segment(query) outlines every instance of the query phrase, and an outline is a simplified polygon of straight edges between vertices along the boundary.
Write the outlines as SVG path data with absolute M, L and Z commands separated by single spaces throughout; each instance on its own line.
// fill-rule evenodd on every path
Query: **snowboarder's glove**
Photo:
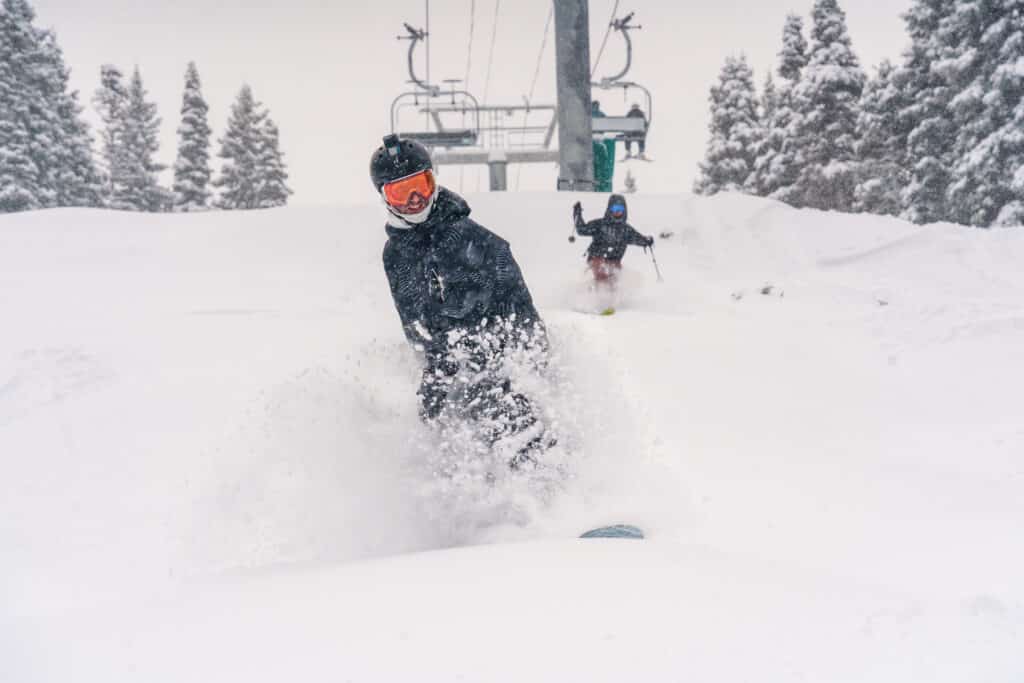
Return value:
M 649 247 L 653 245 L 655 240 L 653 236 L 647 236 L 646 239 L 646 243 L 645 247 Z

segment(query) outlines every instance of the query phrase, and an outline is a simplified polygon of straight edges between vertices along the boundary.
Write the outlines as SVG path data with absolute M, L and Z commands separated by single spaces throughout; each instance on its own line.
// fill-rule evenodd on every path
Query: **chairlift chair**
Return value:
M 591 84 L 593 88 L 604 90 L 622 89 L 624 100 L 630 88 L 643 92 L 646 105 L 645 113 L 647 121 L 638 117 L 614 116 L 594 117 L 591 122 L 594 135 L 610 135 L 618 139 L 636 141 L 644 140 L 649 132 L 653 117 L 653 99 L 649 90 L 639 83 L 623 80 L 632 66 L 632 42 L 628 31 L 642 28 L 642 26 L 629 24 L 636 13 L 630 13 L 620 20 L 613 20 L 611 27 L 621 33 L 626 41 L 627 55 L 626 63 L 622 70 L 616 74 Z
M 480 122 L 479 103 L 471 93 L 455 86 L 462 81 L 455 79 L 445 79 L 446 88 L 428 83 L 416 76 L 414 65 L 414 51 L 419 42 L 425 40 L 427 33 L 406 23 L 407 36 L 399 36 L 397 40 L 409 40 L 408 61 L 409 82 L 417 88 L 400 94 L 392 101 L 390 118 L 391 132 L 396 133 L 402 138 L 416 140 L 430 148 L 453 148 L 478 146 L 480 134 Z M 409 107 L 415 107 L 419 113 L 428 114 L 433 125 L 426 130 L 410 131 L 398 131 L 398 122 L 401 110 Z M 462 126 L 446 126 L 439 114 L 431 104 L 444 102 L 444 109 L 449 110 L 453 108 L 472 115 L 470 128 Z

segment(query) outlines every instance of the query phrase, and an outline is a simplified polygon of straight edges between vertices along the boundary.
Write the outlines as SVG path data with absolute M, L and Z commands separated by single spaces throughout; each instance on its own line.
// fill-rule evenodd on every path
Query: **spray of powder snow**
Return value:
M 579 276 L 565 283 L 560 290 L 566 293 L 559 303 L 567 309 L 582 313 L 598 314 L 609 309 L 629 308 L 639 301 L 646 279 L 632 268 L 626 267 L 618 273 L 615 288 L 596 284 L 589 268 L 581 271 Z
M 358 357 L 345 359 L 341 370 L 311 368 L 266 393 L 211 455 L 211 471 L 199 477 L 210 484 L 196 496 L 191 565 L 195 572 L 258 568 L 277 564 L 346 560 L 432 549 L 444 543 L 422 519 L 403 460 L 409 425 L 417 423 L 415 398 L 410 387 L 417 373 L 416 360 L 404 344 L 389 345 L 363 347 Z
M 620 522 L 640 524 L 651 531 L 678 523 L 680 485 L 656 463 L 656 440 L 641 431 L 636 398 L 628 389 L 628 356 L 608 347 L 599 327 L 606 319 L 570 313 L 548 321 L 553 346 L 543 360 L 527 350 L 510 354 L 503 367 L 515 391 L 528 396 L 539 419 L 536 425 L 490 447 L 477 421 L 453 419 L 424 424 L 417 418 L 420 359 L 402 343 L 367 347 L 336 370 L 312 368 L 267 392 L 210 457 L 210 472 L 195 475 L 210 484 L 196 495 L 190 574 L 319 561 L 340 561 L 479 543 L 572 536 L 594 526 Z M 513 470 L 507 465 L 525 442 L 538 436 L 553 444 L 534 462 Z
M 680 485 L 668 469 L 658 466 L 658 437 L 641 431 L 636 396 L 627 390 L 628 358 L 603 344 L 599 318 L 572 314 L 548 322 L 553 344 L 538 374 L 538 359 L 527 353 L 512 354 L 504 367 L 516 391 L 528 396 L 540 421 L 536 429 L 556 443 L 538 456 L 538 463 L 512 470 L 507 466 L 519 446 L 537 432 L 531 431 L 490 448 L 480 436 L 479 425 L 455 421 L 423 428 L 410 440 L 410 465 L 421 482 L 418 492 L 423 511 L 449 545 L 573 536 L 594 526 L 625 522 L 639 524 L 650 530 L 670 529 L 681 525 Z

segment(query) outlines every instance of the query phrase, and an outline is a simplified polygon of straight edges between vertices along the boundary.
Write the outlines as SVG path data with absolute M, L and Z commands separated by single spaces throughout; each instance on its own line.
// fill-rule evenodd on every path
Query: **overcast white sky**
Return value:
M 311 0 L 182 0 L 159 2 L 132 0 L 34 0 L 40 25 L 55 28 L 84 103 L 90 102 L 102 63 L 116 63 L 128 71 L 137 63 L 163 118 L 161 161 L 173 164 L 183 76 L 188 60 L 197 61 L 216 136 L 222 134 L 234 96 L 243 82 L 248 82 L 279 124 L 294 191 L 293 204 L 362 203 L 373 199 L 367 175 L 368 158 L 388 129 L 389 105 L 406 80 L 405 43 L 396 42 L 403 21 L 423 26 L 426 0 L 390 0 L 386 2 Z M 743 52 L 751 59 L 759 85 L 775 64 L 785 13 L 795 11 L 808 17 L 813 0 L 624 0 L 618 14 L 634 9 L 644 29 L 636 33 L 633 78 L 655 94 L 655 118 L 647 149 L 657 159 L 658 179 L 645 172 L 644 191 L 689 190 L 706 141 L 708 90 L 728 54 Z M 497 0 L 430 0 L 433 80 L 464 77 L 467 60 L 471 5 L 476 7 L 470 88 L 482 99 Z M 522 101 L 532 78 L 550 3 L 546 0 L 501 0 L 488 100 L 493 104 Z M 909 0 L 842 0 L 855 48 L 867 68 L 886 57 L 897 58 L 907 42 L 900 15 L 909 5 Z M 595 57 L 615 0 L 590 0 L 591 52 Z M 554 51 L 549 39 L 534 102 L 554 101 Z M 557 175 L 554 167 L 531 166 L 522 173 L 521 190 L 552 189 Z M 612 36 L 597 75 L 617 70 L 625 58 L 622 40 Z M 471 192 L 478 187 L 477 171 L 443 171 L 442 183 Z M 608 114 L 624 110 L 635 97 L 598 93 Z

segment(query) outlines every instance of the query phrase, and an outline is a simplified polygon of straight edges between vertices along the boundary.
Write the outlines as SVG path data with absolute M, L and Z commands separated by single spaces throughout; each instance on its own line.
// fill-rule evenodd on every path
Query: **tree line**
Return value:
M 836 0 L 814 0 L 810 41 L 805 38 L 803 20 L 794 14 L 786 17 L 775 80 L 769 73 L 759 95 L 746 57 L 728 57 L 710 94 L 710 139 L 694 190 L 702 195 L 734 190 L 777 199 L 798 207 L 899 216 L 920 224 L 944 221 L 983 227 L 1024 225 L 1024 0 L 916 0 L 903 16 L 911 42 L 898 65 L 884 60 L 869 79 L 852 47 L 844 13 Z
M 159 177 L 168 167 L 158 161 L 160 119 L 137 66 L 129 78 L 116 65 L 101 66 L 100 83 L 92 101 L 102 123 L 97 152 L 76 91 L 70 90 L 68 70 L 54 32 L 35 27 L 35 13 L 27 0 L 1 0 L 0 5 L 0 211 L 9 212 L 58 207 L 99 207 L 148 212 L 267 208 L 286 205 L 292 193 L 276 127 L 267 109 L 254 98 L 251 88 L 244 84 L 233 105 L 224 135 L 218 140 L 221 170 L 215 179 L 211 165 L 211 128 L 208 122 L 209 108 L 202 94 L 199 72 L 194 63 L 188 64 L 177 132 L 178 144 L 171 187 L 162 186 Z

